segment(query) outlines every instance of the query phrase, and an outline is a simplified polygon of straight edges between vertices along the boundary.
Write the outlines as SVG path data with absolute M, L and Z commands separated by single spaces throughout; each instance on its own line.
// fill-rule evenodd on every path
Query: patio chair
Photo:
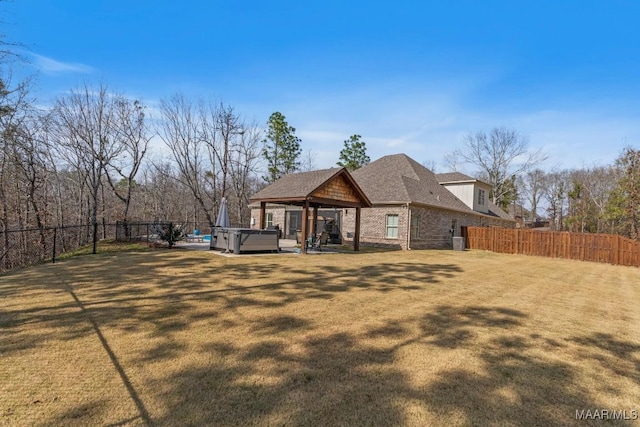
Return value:
M 322 252 L 322 246 L 326 246 L 328 242 L 328 238 L 329 236 L 327 232 L 323 231 L 320 235 L 316 236 L 318 237 L 312 240 L 311 248 L 317 249 Z

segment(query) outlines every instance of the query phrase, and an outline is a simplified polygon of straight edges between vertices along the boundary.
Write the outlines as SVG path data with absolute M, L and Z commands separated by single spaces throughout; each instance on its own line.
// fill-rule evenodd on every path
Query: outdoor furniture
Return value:
M 187 234 L 186 237 L 186 241 L 189 242 L 197 242 L 202 243 L 203 241 L 203 237 L 198 229 L 194 229 L 192 234 Z
M 329 238 L 328 232 L 324 231 L 314 239 L 312 235 L 309 239 L 308 244 L 309 249 L 310 248 L 317 249 L 322 252 L 322 246 L 326 246 L 328 242 L 328 236 Z
M 222 250 L 227 253 L 232 252 L 235 254 L 239 254 L 243 252 L 279 252 L 279 232 L 276 230 L 264 230 L 237 228 L 229 228 L 215 227 L 212 232 L 212 236 L 210 245 L 210 249 L 217 250 Z

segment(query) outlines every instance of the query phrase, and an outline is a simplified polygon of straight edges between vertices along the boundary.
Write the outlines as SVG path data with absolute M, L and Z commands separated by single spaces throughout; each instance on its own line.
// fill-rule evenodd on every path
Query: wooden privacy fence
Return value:
M 616 265 L 640 266 L 640 242 L 616 235 L 542 231 L 538 231 L 526 229 L 514 229 L 491 227 L 467 227 L 465 233 L 466 248 L 485 250 L 501 253 L 521 254 L 539 256 L 609 263 Z

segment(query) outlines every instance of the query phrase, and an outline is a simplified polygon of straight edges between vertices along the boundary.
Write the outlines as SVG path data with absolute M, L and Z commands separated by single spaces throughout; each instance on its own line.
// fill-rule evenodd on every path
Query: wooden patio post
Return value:
M 361 216 L 361 209 L 360 207 L 356 207 L 355 228 L 354 240 L 353 243 L 354 247 L 354 251 L 359 251 L 360 228 Z
M 266 202 L 261 201 L 260 204 L 260 208 L 259 227 L 261 229 L 265 229 L 266 213 Z
M 301 253 L 306 255 L 307 251 L 308 227 L 309 200 L 305 200 L 303 206 L 302 216 L 303 218 L 301 226 L 301 233 L 302 237 L 301 244 Z
M 315 237 L 317 234 L 317 224 L 318 212 L 318 208 L 319 207 L 315 206 L 313 208 L 313 220 L 311 228 L 311 234 Z

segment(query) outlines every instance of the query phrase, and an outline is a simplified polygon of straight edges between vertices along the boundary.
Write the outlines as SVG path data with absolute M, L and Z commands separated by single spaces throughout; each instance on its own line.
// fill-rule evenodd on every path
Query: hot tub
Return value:
M 245 252 L 279 252 L 279 230 L 265 230 L 241 228 L 218 228 L 212 229 L 210 249 L 221 250 L 238 254 Z

